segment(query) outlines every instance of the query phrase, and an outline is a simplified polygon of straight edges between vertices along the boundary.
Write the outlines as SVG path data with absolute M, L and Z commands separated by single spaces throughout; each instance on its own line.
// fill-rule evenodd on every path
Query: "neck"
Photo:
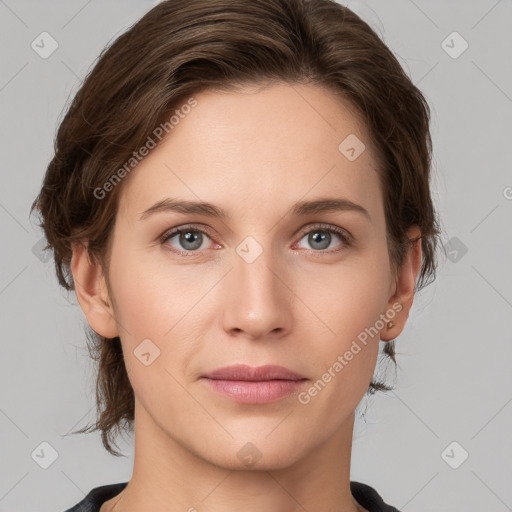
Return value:
M 206 510 L 210 512 L 259 512 L 263 510 L 273 510 L 283 512 L 323 512 L 328 509 L 343 512 L 366 512 L 353 497 L 350 491 L 350 463 L 354 414 L 321 445 L 316 447 L 304 457 L 295 461 L 286 467 L 258 469 L 234 469 L 213 464 L 185 447 L 159 428 L 149 417 L 139 402 L 135 405 L 135 457 L 132 477 L 124 490 L 102 507 L 101 512 L 133 512 L 143 510 L 153 510 L 159 512 L 200 512 Z

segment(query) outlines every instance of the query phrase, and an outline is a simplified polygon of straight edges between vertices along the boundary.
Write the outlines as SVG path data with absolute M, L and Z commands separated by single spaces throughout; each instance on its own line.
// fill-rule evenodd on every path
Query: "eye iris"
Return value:
M 318 249 L 324 249 L 328 247 L 330 243 L 331 239 L 331 235 L 329 232 L 325 231 L 316 231 L 309 235 L 309 237 L 308 242 L 314 247 Z M 320 242 L 321 247 L 315 247 L 314 244 L 318 242 Z M 327 240 L 327 243 L 324 242 Z
M 192 251 L 201 247 L 203 233 L 198 230 L 183 230 L 179 232 L 179 243 L 187 250 Z M 316 249 L 322 250 L 327 248 L 330 244 L 332 236 L 330 230 L 317 230 L 311 232 L 308 236 L 308 242 Z M 187 246 L 187 244 L 191 244 L 191 246 Z
M 197 231 L 188 230 L 190 231 L 185 231 L 180 233 L 180 244 L 185 247 L 186 250 L 193 250 L 199 248 L 201 245 L 202 239 L 201 241 L 202 234 Z M 193 245 L 192 247 L 188 247 L 184 244 L 188 243 L 192 243 Z

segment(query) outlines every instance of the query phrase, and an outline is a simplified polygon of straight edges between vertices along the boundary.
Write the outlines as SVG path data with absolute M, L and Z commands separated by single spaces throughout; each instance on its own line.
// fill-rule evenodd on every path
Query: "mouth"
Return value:
M 255 367 L 251 367 L 247 365 L 235 365 L 218 369 L 201 376 L 201 378 L 212 390 L 240 403 L 253 404 L 262 404 L 276 401 L 297 392 L 304 386 L 308 379 L 282 366 L 270 365 Z

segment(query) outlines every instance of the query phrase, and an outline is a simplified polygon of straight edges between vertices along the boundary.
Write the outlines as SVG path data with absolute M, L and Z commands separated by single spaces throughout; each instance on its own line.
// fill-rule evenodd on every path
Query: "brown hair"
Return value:
M 75 289 L 70 267 L 73 243 L 87 243 L 91 261 L 101 264 L 108 283 L 109 243 L 122 182 L 102 197 L 97 193 L 146 142 L 157 127 L 167 121 L 174 108 L 192 95 L 204 89 L 232 90 L 239 85 L 278 82 L 319 84 L 337 93 L 359 112 L 372 146 L 379 159 L 379 175 L 383 193 L 390 260 L 394 269 L 398 268 L 411 241 L 406 236 L 406 229 L 416 224 L 421 230 L 422 263 L 416 291 L 435 280 L 436 266 L 435 250 L 440 232 L 430 193 L 431 139 L 429 131 L 430 111 L 425 98 L 404 72 L 395 56 L 368 25 L 349 9 L 331 0 L 167 0 L 157 5 L 103 51 L 74 98 L 57 132 L 54 156 L 48 166 L 40 192 L 30 210 L 38 209 L 48 244 L 45 249 L 52 248 L 58 282 L 69 291 Z M 131 427 L 134 417 L 134 394 L 126 371 L 119 337 L 111 339 L 100 336 L 91 329 L 88 338 L 89 353 L 98 363 L 96 387 L 97 421 L 91 430 L 100 430 L 103 444 L 112 455 L 121 455 L 109 444 L 121 430 Z M 380 382 L 372 381 L 367 393 L 393 389 Z M 384 352 L 396 364 L 393 340 L 385 344 Z

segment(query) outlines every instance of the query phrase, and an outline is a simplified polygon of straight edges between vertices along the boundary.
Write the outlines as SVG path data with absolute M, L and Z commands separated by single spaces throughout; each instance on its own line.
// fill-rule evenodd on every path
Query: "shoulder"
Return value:
M 126 486 L 128 482 L 110 484 L 94 488 L 78 503 L 64 512 L 99 512 L 101 505 L 121 492 Z M 351 480 L 350 485 L 351 492 L 358 503 L 370 512 L 401 512 L 392 506 L 385 503 L 382 498 L 373 487 L 363 483 Z
M 126 486 L 128 482 L 124 482 L 120 483 L 117 483 L 105 485 L 94 488 L 78 503 L 64 512 L 99 512 L 101 505 L 121 492 Z
M 351 480 L 350 485 L 351 492 L 356 501 L 370 512 L 400 512 L 399 510 L 392 506 L 385 503 L 382 498 L 374 488 L 366 484 Z

